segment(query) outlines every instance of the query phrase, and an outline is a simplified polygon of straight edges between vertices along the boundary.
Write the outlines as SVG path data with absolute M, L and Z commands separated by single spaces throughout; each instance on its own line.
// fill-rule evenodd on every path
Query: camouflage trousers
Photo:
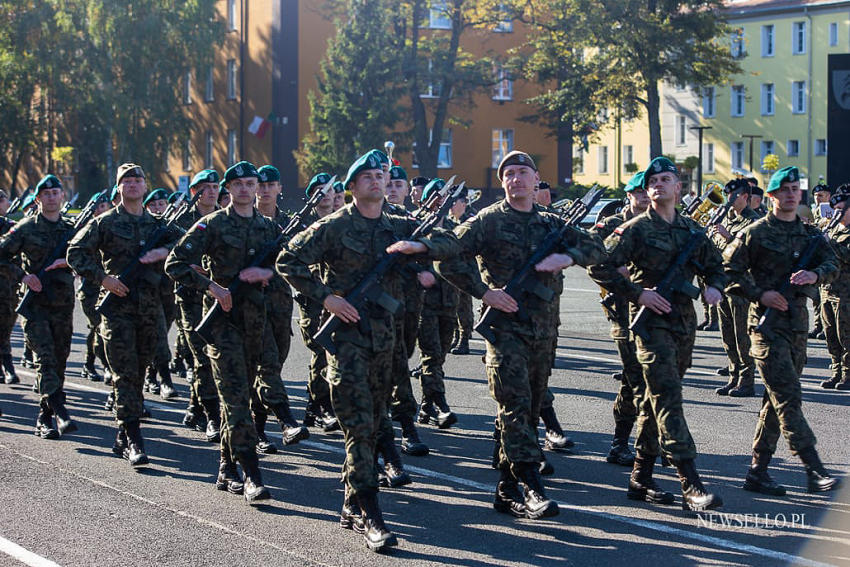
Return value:
M 263 356 L 265 338 L 268 334 L 263 306 L 249 305 L 245 301 L 234 305 L 228 317 L 220 318 L 211 328 L 212 344 L 207 345 L 206 352 L 211 365 L 212 373 L 221 403 L 221 448 L 230 452 L 231 457 L 243 464 L 253 459 L 258 438 L 251 414 L 251 401 L 253 388 Z
M 417 414 L 418 406 L 412 390 L 409 362 L 409 354 L 407 348 L 407 325 L 406 316 L 394 317 L 393 326 L 396 333 L 392 358 L 392 389 L 389 404 L 390 413 L 396 421 L 400 416 L 408 416 L 412 418 Z
M 429 309 L 424 309 L 421 316 L 419 330 L 418 343 L 421 355 L 422 370 L 420 375 L 421 385 L 423 396 L 439 393 L 445 393 L 443 365 L 450 347 L 457 324 L 456 314 L 452 312 L 442 312 Z
M 822 329 L 824 321 L 823 322 L 821 303 L 822 301 L 820 293 L 816 293 L 812 300 L 813 305 L 814 321 L 814 329 Z
M 693 331 L 682 336 L 666 328 L 651 327 L 649 339 L 644 341 L 640 336 L 635 337 L 637 359 L 641 364 L 645 389 L 637 420 L 636 449 L 645 455 L 655 456 L 662 452 L 670 460 L 677 461 L 696 458 L 696 449 L 684 416 L 681 380 L 690 364 L 695 335 Z
M 613 411 L 615 423 L 628 423 L 630 427 L 634 424 L 638 416 L 639 408 L 645 389 L 645 383 L 643 378 L 641 365 L 637 358 L 636 347 L 635 343 L 629 339 L 614 339 L 623 367 L 623 378 L 614 402 Z
M 765 391 L 753 442 L 753 450 L 771 454 L 775 452 L 780 433 L 787 439 L 792 453 L 796 455 L 801 451 L 816 444 L 816 438 L 802 413 L 802 394 L 800 378 L 806 359 L 807 333 L 775 332 L 771 340 L 754 331 L 751 336 L 752 342 L 752 352 L 757 368 L 765 386 Z
M 839 371 L 843 377 L 850 373 L 850 301 L 841 301 L 823 298 L 821 302 L 821 308 L 824 331 L 826 335 L 827 348 L 830 355 L 833 375 L 838 375 Z
M 193 368 L 192 379 L 190 383 L 191 397 L 196 401 L 217 399 L 218 395 L 212 372 L 210 361 L 207 355 L 205 342 L 193 331 L 202 318 L 203 308 L 200 295 L 190 300 L 182 299 L 177 300 L 178 317 L 177 318 L 178 330 L 185 338 L 192 356 Z
M 466 337 L 471 337 L 473 329 L 474 320 L 473 315 L 473 307 L 472 298 L 469 294 L 459 291 L 458 294 L 457 317 L 457 328 L 460 335 Z
M 87 357 L 96 356 L 105 366 L 106 360 L 104 349 L 103 340 L 99 333 L 100 319 L 100 314 L 95 309 L 98 297 L 97 294 L 90 294 L 78 292 L 77 297 L 87 321 L 87 334 L 86 339 Z
M 73 302 L 68 305 L 33 306 L 33 317 L 21 319 L 26 343 L 33 352 L 36 366 L 36 382 L 41 399 L 44 403 L 50 395 L 63 389 L 66 363 L 70 353 L 73 330 Z
M 299 327 L 303 341 L 311 353 L 307 386 L 310 402 L 326 399 L 330 396 L 330 390 L 325 375 L 327 364 L 327 355 L 325 350 L 312 339 L 320 327 L 322 320 L 322 307 L 300 295 L 297 299 L 300 313 Z
M 751 343 L 748 331 L 747 321 L 750 302 L 740 296 L 725 296 L 719 304 L 719 318 L 722 342 L 730 363 L 730 376 L 739 377 L 739 385 L 752 385 L 754 378 L 754 363 L 750 350 Z
M 276 406 L 289 404 L 289 398 L 281 374 L 282 368 L 288 354 L 291 343 L 291 321 L 293 305 L 290 297 L 288 304 L 280 302 L 274 304 L 267 300 L 266 307 L 268 311 L 263 342 L 263 348 L 260 359 L 260 363 L 253 381 L 251 407 L 252 413 L 266 415 Z
M 4 294 L 0 295 L 0 356 L 11 355 L 11 345 L 10 338 L 17 316 L 15 312 L 16 304 L 15 295 L 11 293 L 7 295 Z M 6 285 L 6 283 L 0 277 L 0 285 Z
M 113 308 L 109 316 L 101 316 L 100 333 L 104 341 L 104 348 L 108 365 L 112 374 L 116 416 L 119 425 L 125 425 L 141 419 L 143 411 L 143 381 L 146 369 L 153 359 L 158 336 L 156 312 L 159 303 L 153 303 L 146 309 L 133 309 L 122 306 Z
M 500 468 L 514 467 L 523 463 L 536 463 L 542 461 L 542 454 L 537 441 L 537 428 L 541 406 L 547 387 L 552 365 L 552 338 L 538 339 L 515 333 L 495 330 L 495 343 L 486 342 L 485 366 L 491 395 L 497 403 L 497 423 L 500 446 L 499 454 Z
M 377 472 L 375 464 L 377 433 L 388 424 L 387 402 L 392 385 L 391 371 L 392 357 L 392 343 L 389 350 L 377 351 L 347 342 L 337 343 L 337 354 L 329 356 L 328 375 L 332 404 L 344 434 L 346 456 L 342 470 L 342 479 L 356 495 L 361 491 L 374 491 L 378 489 Z
M 405 290 L 404 332 L 404 345 L 408 358 L 413 355 L 416 345 L 418 334 L 423 301 L 423 291 L 418 286 L 418 282 L 413 284 L 418 287 L 410 290 Z

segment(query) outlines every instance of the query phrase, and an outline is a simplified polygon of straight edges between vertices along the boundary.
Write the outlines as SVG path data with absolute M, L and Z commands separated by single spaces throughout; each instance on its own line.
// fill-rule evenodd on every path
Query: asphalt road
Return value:
M 685 412 L 700 455 L 696 462 L 708 487 L 721 493 L 726 503 L 721 514 L 696 516 L 676 506 L 656 507 L 625 499 L 628 469 L 604 462 L 614 425 L 611 410 L 617 384 L 609 377 L 619 364 L 597 301 L 598 291 L 580 269 L 568 270 L 556 367 L 550 381 L 560 419 L 577 444 L 572 454 L 547 453 L 557 472 L 546 480 L 550 495 L 561 503 L 561 515 L 549 521 L 514 520 L 491 509 L 492 491 L 498 476 L 489 466 L 494 405 L 489 395 L 481 361 L 483 341 L 473 340 L 474 356 L 450 356 L 447 365 L 447 398 L 461 420 L 448 432 L 424 426 L 421 435 L 432 451 L 428 457 L 404 458 L 415 484 L 401 489 L 383 490 L 380 498 L 386 521 L 399 536 L 400 546 L 388 556 L 369 553 L 359 536 L 338 527 L 337 516 L 342 499 L 339 471 L 343 456 L 341 434 L 312 431 L 311 439 L 261 459 L 263 477 L 275 500 L 254 510 L 240 498 L 214 490 L 218 449 L 179 423 L 188 397 L 186 384 L 178 379 L 179 400 L 166 402 L 153 397 L 147 402 L 154 416 L 142 426 L 152 466 L 139 472 L 111 453 L 115 424 L 103 407 L 107 388 L 80 378 L 85 324 L 79 311 L 67 383 L 69 407 L 81 430 L 57 441 L 45 441 L 31 434 L 37 412 L 32 371 L 19 371 L 23 384 L 0 388 L 0 565 L 21 565 L 20 558 L 32 565 L 235 565 L 609 565 L 627 561 L 631 565 L 850 565 L 850 488 L 823 496 L 806 494 L 804 469 L 783 440 L 771 466 L 774 478 L 790 489 L 786 498 L 757 495 L 741 490 L 761 398 L 735 399 L 717 397 L 712 390 L 724 381 L 713 372 L 724 361 L 718 333 L 699 333 L 692 368 L 684 380 Z M 805 414 L 817 436 L 820 454 L 829 469 L 845 477 L 850 470 L 848 435 L 850 393 L 819 390 L 818 383 L 827 374 L 828 360 L 824 342 L 812 341 L 804 381 Z M 308 352 L 297 336 L 283 373 L 297 416 L 303 415 Z M 658 468 L 657 477 L 665 488 L 679 493 L 674 471 Z M 16 359 L 23 345 L 19 327 L 12 336 Z

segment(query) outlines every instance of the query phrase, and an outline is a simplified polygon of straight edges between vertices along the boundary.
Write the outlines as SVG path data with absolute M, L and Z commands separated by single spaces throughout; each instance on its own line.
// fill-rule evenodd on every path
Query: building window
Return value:
M 787 145 L 787 157 L 795 157 L 799 156 L 799 140 L 794 139 L 788 140 Z
M 634 149 L 633 145 L 623 145 L 623 167 L 625 171 L 627 165 L 634 164 Z
M 213 142 L 213 135 L 211 131 L 207 131 L 205 138 L 205 168 L 213 168 L 213 151 L 214 147 Z
M 731 42 L 731 54 L 733 58 L 741 58 L 745 56 L 744 29 L 742 28 L 732 31 Z
M 447 3 L 445 0 L 432 0 L 429 15 L 429 27 L 432 29 L 451 29 L 452 25 Z
M 838 24 L 834 22 L 829 24 L 829 46 L 838 46 Z
M 235 129 L 228 129 L 227 134 L 227 165 L 229 166 L 236 163 L 237 139 L 237 134 Z
M 210 65 L 207 70 L 207 73 L 205 89 L 205 101 L 210 102 L 214 101 L 214 66 Z
M 495 77 L 496 82 L 494 86 L 492 99 L 494 100 L 501 101 L 512 100 L 513 90 L 513 83 L 508 73 L 503 67 L 499 66 L 496 70 Z
M 715 173 L 714 152 L 714 143 L 706 143 L 704 147 L 704 171 L 707 173 Z
M 227 29 L 230 31 L 236 31 L 236 23 L 238 18 L 237 11 L 237 0 L 227 0 Z
M 703 89 L 703 117 L 708 118 L 715 118 L 715 104 L 716 96 L 715 87 L 707 87 Z
M 774 115 L 774 83 L 761 84 L 761 114 L 764 116 Z
M 792 84 L 792 112 L 796 114 L 802 114 L 806 112 L 806 81 L 794 81 Z
M 687 123 L 685 114 L 680 114 L 676 116 L 676 129 L 675 133 L 676 145 L 681 146 L 687 145 L 686 144 Z
M 492 31 L 499 33 L 509 33 L 513 31 L 511 15 L 507 7 L 504 3 L 500 3 L 497 9 L 497 13 L 501 19 L 498 22 L 494 27 Z
M 598 174 L 608 174 L 608 146 L 598 146 Z
M 765 25 L 761 27 L 761 53 L 762 57 L 773 57 L 775 53 L 774 38 L 774 25 Z
M 452 129 L 445 129 L 444 134 L 439 147 L 437 168 L 447 169 L 452 167 Z M 412 145 L 412 167 L 419 168 L 418 161 L 416 155 L 416 141 Z M 433 131 L 429 129 L 429 146 L 433 140 Z
M 506 154 L 513 150 L 514 144 L 514 129 L 493 129 L 491 140 L 492 168 L 496 169 Z
M 742 170 L 744 161 L 744 142 L 733 142 L 730 149 L 731 157 L 731 165 L 733 170 Z
M 806 52 L 806 24 L 805 20 L 800 22 L 794 22 L 792 25 L 792 54 L 796 55 L 805 54 Z
M 745 110 L 745 88 L 741 85 L 732 86 L 731 109 L 731 116 L 736 117 L 740 117 L 744 116 Z
M 585 152 L 581 146 L 576 146 L 574 151 L 573 160 L 574 170 L 576 174 L 584 174 L 584 160 Z
M 184 104 L 192 104 L 192 74 L 191 70 L 187 71 L 184 77 L 184 83 L 183 98 Z
M 817 156 L 827 156 L 827 139 L 816 139 L 814 147 L 814 154 Z
M 428 66 L 427 87 L 420 97 L 427 98 L 436 98 L 440 96 L 442 83 L 435 77 L 433 70 L 433 61 L 429 59 Z
M 761 163 L 763 163 L 766 156 L 774 153 L 774 141 L 761 141 Z M 762 171 L 766 171 L 763 168 Z
M 227 96 L 228 100 L 235 100 L 237 96 L 237 82 L 236 59 L 229 59 L 227 62 Z
M 183 171 L 191 171 L 192 167 L 192 143 L 191 138 L 188 138 L 185 143 L 184 147 L 183 156 Z

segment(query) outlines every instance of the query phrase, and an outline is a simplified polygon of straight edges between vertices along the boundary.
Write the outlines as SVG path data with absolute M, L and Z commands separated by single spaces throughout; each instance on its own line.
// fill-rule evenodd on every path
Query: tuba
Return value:
M 725 203 L 725 198 L 723 194 L 723 186 L 716 182 L 711 182 L 705 183 L 703 194 L 699 197 L 700 201 L 699 206 L 689 216 L 699 224 L 704 227 L 708 224 L 714 210 Z
M 389 159 L 389 167 L 392 167 L 394 165 L 393 160 L 393 154 L 395 146 L 394 142 L 387 140 L 384 144 L 385 153 L 386 153 Z

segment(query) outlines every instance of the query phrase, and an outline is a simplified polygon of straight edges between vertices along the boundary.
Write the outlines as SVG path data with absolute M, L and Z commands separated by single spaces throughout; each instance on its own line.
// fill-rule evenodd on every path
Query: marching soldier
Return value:
M 438 273 L 460 289 L 481 300 L 484 304 L 507 314 L 498 326 L 492 328 L 496 341 L 487 343 L 486 371 L 491 393 L 498 405 L 497 425 L 498 429 L 500 479 L 495 493 L 494 508 L 503 513 L 535 519 L 558 515 L 558 504 L 547 498 L 538 468 L 543 458 L 537 439 L 536 428 L 553 361 L 552 346 L 558 313 L 558 300 L 562 287 L 559 272 L 574 264 L 585 265 L 600 261 L 604 254 L 597 238 L 579 230 L 573 231 L 561 250 L 549 256 L 536 266 L 541 284 L 552 291 L 554 297 L 550 302 L 531 297 L 525 307 L 527 318 L 512 317 L 519 307 L 515 299 L 502 289 L 548 234 L 562 227 L 564 221 L 541 210 L 534 202 L 534 189 L 539 180 L 536 164 L 528 154 L 515 150 L 505 156 L 497 169 L 506 199 L 485 209 L 455 229 L 460 251 L 452 259 L 436 263 Z M 525 493 L 518 485 L 525 484 Z
M 839 273 L 834 281 L 821 287 L 821 306 L 828 351 L 831 358 L 831 377 L 820 384 L 824 389 L 850 390 L 850 228 L 850 207 L 846 206 L 850 198 L 850 183 L 840 186 L 830 200 L 831 207 L 843 217 L 840 223 L 827 235 L 830 239 L 830 243 L 839 263 Z
M 166 273 L 179 284 L 207 294 L 203 297 L 205 313 L 219 303 L 224 315 L 210 324 L 212 340 L 207 349 L 217 390 L 222 403 L 221 456 L 216 488 L 243 495 L 250 505 L 271 497 L 267 488 L 263 485 L 256 450 L 258 439 L 250 408 L 251 392 L 263 354 L 266 325 L 266 310 L 263 289 L 274 274 L 267 265 L 245 268 L 267 243 L 276 239 L 280 232 L 273 223 L 258 212 L 254 206 L 259 176 L 253 163 L 242 161 L 226 170 L 223 181 L 231 194 L 231 203 L 226 207 L 202 218 L 180 240 L 168 257 L 165 267 Z M 244 283 L 238 294 L 232 295 L 228 288 L 237 278 Z M 241 464 L 244 474 L 244 484 L 238 477 L 236 462 Z M 206 273 L 196 269 L 206 259 Z
M 345 206 L 345 188 L 341 182 L 335 182 L 333 186 L 334 192 L 334 197 L 333 206 L 335 212 Z
M 826 244 L 819 247 L 804 269 L 797 270 L 797 260 L 812 238 L 821 237 L 817 229 L 802 222 L 797 213 L 801 198 L 799 173 L 796 167 L 785 167 L 774 173 L 766 191 L 772 203 L 772 210 L 766 217 L 744 229 L 724 251 L 725 268 L 732 281 L 726 291 L 742 296 L 750 302 L 749 317 L 753 356 L 765 386 L 765 392 L 753 442 L 753 458 L 743 486 L 747 490 L 780 496 L 786 491 L 769 476 L 767 469 L 781 432 L 788 441 L 792 454 L 799 456 L 805 465 L 810 493 L 833 490 L 839 483 L 825 469 L 815 448 L 816 439 L 802 413 L 802 395 L 800 378 L 806 359 L 808 320 L 805 286 L 830 283 L 835 277 L 837 269 L 835 255 Z M 795 293 L 786 295 L 779 292 L 785 281 L 789 281 Z M 759 327 L 759 322 L 769 307 L 772 318 Z
M 761 218 L 767 215 L 767 209 L 763 202 L 764 190 L 758 186 L 757 180 L 754 178 L 748 178 L 751 188 L 750 208 Z
M 16 384 L 20 381 L 16 373 L 11 352 L 10 336 L 17 316 L 15 312 L 16 290 L 16 278 L 7 270 L 0 269 L 0 361 L 2 368 L 0 375 L 6 384 Z M 6 191 L 0 190 L 0 236 L 6 234 L 16 223 L 5 216 L 11 204 Z
M 44 439 L 54 439 L 77 430 L 65 407 L 64 383 L 66 362 L 70 353 L 73 330 L 74 278 L 64 257 L 51 260 L 50 256 L 56 252 L 73 230 L 73 223 L 61 214 L 64 192 L 58 177 L 48 174 L 38 182 L 34 193 L 39 212 L 23 219 L 0 240 L 0 264 L 3 269 L 18 276 L 28 289 L 34 293 L 28 316 L 22 319 L 25 340 L 35 354 L 36 382 L 40 396 L 40 409 L 36 424 L 35 434 Z M 52 427 L 54 414 L 58 428 Z M 20 256 L 20 265 L 15 261 Z
M 632 323 L 640 305 L 647 308 L 647 336 L 635 335 L 637 360 L 641 363 L 645 389 L 639 414 L 635 461 L 627 494 L 630 499 L 666 504 L 673 503 L 673 495 L 661 489 L 653 479 L 654 462 L 660 452 L 676 466 L 681 481 L 684 510 L 698 511 L 720 507 L 723 503 L 719 496 L 706 491 L 695 466 L 696 448 L 684 417 L 681 380 L 690 364 L 696 329 L 696 317 L 691 297 L 677 291 L 668 300 L 653 289 L 664 278 L 678 254 L 693 239 L 697 239 L 693 255 L 694 261 L 681 266 L 683 281 L 690 282 L 697 273 L 704 282 L 703 296 L 710 305 L 718 304 L 726 281 L 719 254 L 695 222 L 677 213 L 675 206 L 680 201 L 681 184 L 676 166 L 665 157 L 656 157 L 644 173 L 644 184 L 651 202 L 648 210 L 618 227 L 605 242 L 609 257 L 603 264 L 591 267 L 590 276 L 602 287 L 628 300 L 631 305 Z M 620 271 L 627 265 L 630 279 Z
M 729 360 L 727 370 L 729 382 L 715 391 L 719 395 L 728 395 L 732 397 L 750 397 L 755 395 L 754 384 L 755 365 L 750 352 L 750 342 L 747 324 L 747 315 L 750 303 L 743 297 L 736 295 L 730 295 L 723 298 L 718 307 L 722 344 Z M 751 195 L 750 183 L 743 179 L 735 179 L 726 184 L 724 192 L 728 198 L 738 190 L 738 195 L 723 222 L 713 227 L 710 236 L 714 244 L 722 254 L 725 249 L 734 239 L 739 232 L 760 218 L 748 205 Z
M 469 295 L 457 289 L 458 296 L 457 319 L 457 326 L 450 350 L 450 354 L 461 355 L 465 355 L 469 354 L 469 340 L 472 333 L 474 321 L 472 299 Z M 457 226 L 473 215 L 467 215 L 468 209 L 468 191 L 464 189 L 463 194 L 457 198 L 451 209 L 449 214 L 452 220 Z
M 605 313 L 611 323 L 610 336 L 614 339 L 622 364 L 621 385 L 614 403 L 613 411 L 615 424 L 615 429 L 611 447 L 606 458 L 607 462 L 627 466 L 633 466 L 635 457 L 629 448 L 629 438 L 641 405 L 645 389 L 641 365 L 637 358 L 635 343 L 629 332 L 629 303 L 625 298 L 609 292 L 610 297 L 604 298 Z M 644 172 L 638 172 L 629 180 L 624 189 L 627 197 L 627 205 L 618 213 L 598 222 L 592 230 L 603 240 L 607 239 L 616 229 L 647 210 L 650 202 L 644 183 Z M 624 276 L 628 273 L 628 267 L 624 266 L 620 269 Z
M 420 208 L 422 203 L 422 194 L 426 185 L 432 180 L 430 178 L 422 176 L 418 176 L 410 180 L 410 199 L 414 210 Z
M 157 339 L 156 312 L 160 308 L 159 287 L 162 262 L 168 253 L 167 245 L 152 249 L 139 259 L 143 269 L 132 282 L 123 283 L 117 276 L 139 257 L 139 252 L 162 223 L 145 210 L 142 202 L 145 194 L 145 175 L 141 167 L 132 163 L 125 163 L 118 168 L 116 180 L 120 202 L 118 206 L 90 222 L 72 239 L 67 252 L 68 264 L 82 277 L 101 284 L 101 297 L 107 291 L 116 297 L 112 307 L 101 313 L 101 333 L 105 341 L 105 353 L 112 373 L 116 416 L 120 428 L 112 451 L 125 457 L 133 467 L 145 466 L 148 462 L 140 427 L 140 420 L 143 415 L 143 382 L 145 370 L 153 359 Z

